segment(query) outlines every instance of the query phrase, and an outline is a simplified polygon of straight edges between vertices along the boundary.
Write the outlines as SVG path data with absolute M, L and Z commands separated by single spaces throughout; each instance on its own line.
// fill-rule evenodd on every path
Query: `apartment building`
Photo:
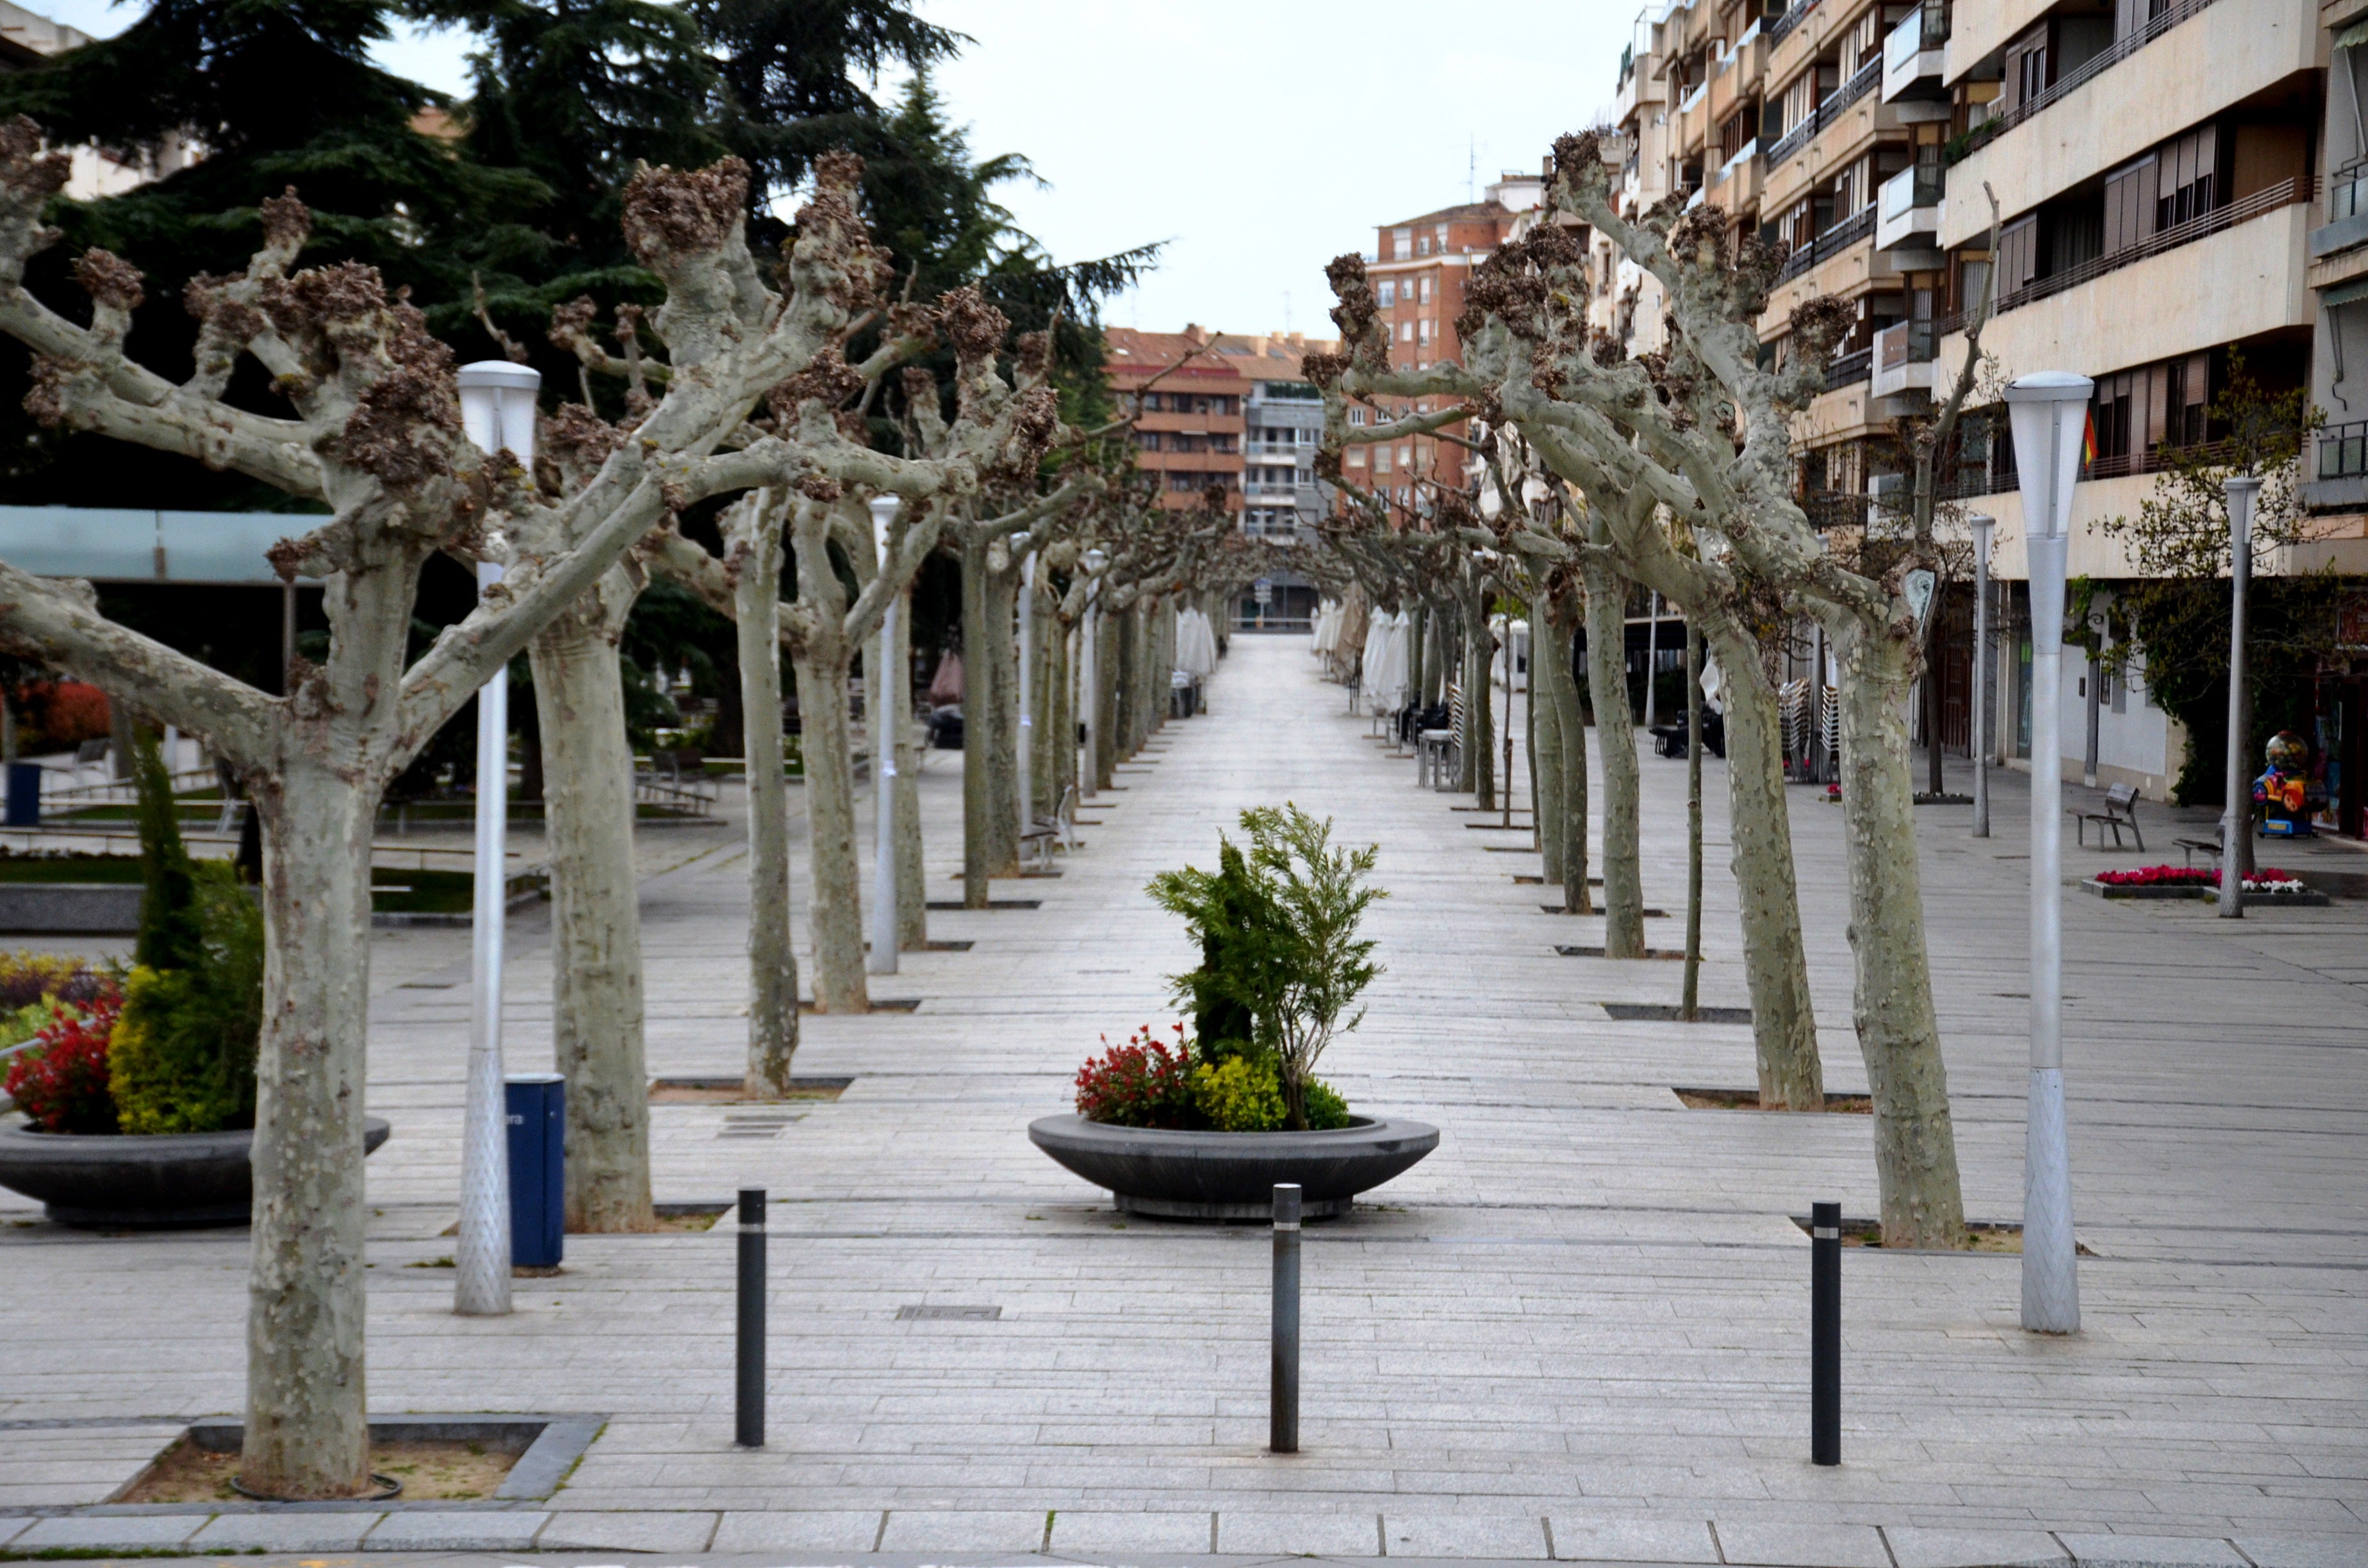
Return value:
M 1855 528 L 1905 487 L 1900 421 L 1926 415 L 1964 361 L 1964 313 L 1995 276 L 1998 309 L 1983 337 L 2001 380 L 2040 369 L 2073 369 L 2098 381 L 2075 510 L 2071 572 L 2110 586 L 2136 570 L 2104 522 L 2139 514 L 2170 453 L 2221 438 L 2207 412 L 2236 368 L 2270 391 L 2305 387 L 2328 421 L 2305 465 L 2312 542 L 2261 569 L 2368 573 L 2368 240 L 2367 0 L 1669 0 L 1645 12 L 1622 62 L 1616 118 L 1628 152 L 1622 196 L 1637 211 L 1670 195 L 1718 204 L 1787 255 L 1759 327 L 1771 357 L 1788 357 L 1787 322 L 1799 302 L 1823 294 L 1851 302 L 1857 325 L 1825 369 L 1826 390 L 1795 422 L 1798 493 L 1820 528 Z M 1997 561 L 2010 634 L 1998 657 L 1992 733 L 2009 761 L 2032 749 L 2019 492 L 2007 422 L 1977 405 L 1942 483 L 1958 508 L 1999 518 Z M 2186 738 L 2136 680 L 2115 682 L 2077 656 L 2067 664 L 2060 746 L 2073 770 L 2162 797 L 2183 764 Z M 2322 683 L 2320 731 L 2336 816 L 2350 833 L 2368 824 L 2368 683 L 2336 669 Z M 1969 737 L 1975 684 L 1969 608 L 1961 588 L 1943 600 L 1940 701 L 1918 728 L 1962 752 Z M 1656 347 L 1660 332 L 1655 290 L 1599 239 L 1606 324 L 1627 291 L 1637 293 L 1631 349 Z M 2368 645 L 2368 604 L 2352 619 Z
M 1304 379 L 1301 362 L 1307 353 L 1338 351 L 1337 340 L 1311 340 L 1295 334 L 1217 338 L 1218 348 L 1251 383 L 1245 405 L 1245 531 L 1255 536 L 1284 540 L 1306 540 L 1329 506 L 1333 488 L 1316 480 L 1313 462 L 1323 436 L 1324 411 L 1321 392 Z
M 1240 512 L 1244 506 L 1246 403 L 1254 385 L 1232 359 L 1214 351 L 1212 334 L 1193 324 L 1178 334 L 1148 333 L 1124 327 L 1105 328 L 1106 369 L 1113 392 L 1121 401 L 1139 395 L 1143 403 L 1134 431 L 1138 467 L 1156 477 L 1163 506 L 1179 511 L 1197 508 L 1211 486 L 1222 491 L 1227 510 Z
M 1417 369 L 1462 352 L 1453 324 L 1463 309 L 1463 289 L 1472 270 L 1514 233 L 1521 216 L 1540 207 L 1545 187 L 1543 176 L 1510 170 L 1485 188 L 1485 199 L 1379 227 L 1373 250 L 1365 254 L 1367 272 L 1392 337 L 1392 364 Z M 1351 446 L 1344 453 L 1343 476 L 1349 483 L 1409 510 L 1423 505 L 1418 487 L 1428 483 L 1459 489 L 1464 482 L 1463 449 L 1429 434 L 1392 443 Z M 1383 400 L 1376 403 L 1383 415 L 1427 411 L 1427 400 Z M 1351 421 L 1361 421 L 1365 409 L 1351 408 Z

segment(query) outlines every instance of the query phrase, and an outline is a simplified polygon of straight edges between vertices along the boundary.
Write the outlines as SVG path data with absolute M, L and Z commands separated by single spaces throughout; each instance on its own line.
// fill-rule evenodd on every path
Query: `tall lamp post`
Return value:
M 1990 561 L 1996 518 L 1977 513 L 1969 518 L 1974 537 L 1975 599 L 1974 634 L 1974 682 L 1972 734 L 1974 759 L 1974 792 L 1972 837 L 1990 837 L 1988 779 L 1989 752 L 1989 703 L 1994 660 L 1990 647 Z
M 497 670 L 479 691 L 472 908 L 472 1025 L 465 1094 L 461 1201 L 455 1251 L 455 1312 L 466 1315 L 502 1315 L 511 1312 L 512 1240 L 501 1025 L 506 898 L 506 833 L 507 778 L 507 669 Z M 534 460 L 539 371 L 506 361 L 481 361 L 462 367 L 456 374 L 465 434 L 488 455 L 507 449 L 530 473 Z M 504 576 L 501 563 L 481 560 L 476 570 L 481 595 Z
M 2253 475 L 2234 475 L 2225 483 L 2230 530 L 2232 597 L 2229 677 L 2230 683 L 2226 801 L 2222 826 L 2221 888 L 2217 912 L 2221 918 L 2241 918 L 2243 883 L 2253 869 L 2250 800 L 2246 779 L 2250 715 L 2247 655 L 2247 626 L 2251 570 L 2250 522 L 2261 479 Z
M 898 597 L 888 597 L 876 639 L 869 653 L 868 706 L 871 714 L 876 836 L 873 886 L 866 969 L 872 974 L 893 974 L 898 971 L 898 892 L 896 881 L 895 755 L 901 671 L 891 669 L 897 635 Z M 899 497 L 880 494 L 868 502 L 880 571 L 888 571 L 890 529 L 900 506 Z
M 1020 584 L 1019 611 L 1017 788 L 1019 830 L 1023 838 L 1033 825 L 1032 776 L 1032 671 L 1034 646 L 1034 610 L 1035 553 L 1028 548 L 1029 533 L 1016 530 L 1009 538 L 1010 551 L 1020 557 Z
M 1083 563 L 1090 577 L 1081 644 L 1081 704 L 1085 716 L 1085 763 L 1081 772 L 1080 799 L 1091 796 L 1098 782 L 1099 727 L 1099 642 L 1100 575 L 1110 562 L 1107 551 L 1092 547 L 1084 553 Z
M 2061 954 L 2061 666 L 2069 519 L 2081 454 L 2085 415 L 2094 384 L 2089 378 L 2065 372 L 2042 372 L 2018 379 L 2005 389 L 2020 473 L 2032 631 L 2032 728 L 2031 803 L 2031 1039 L 2021 1320 L 2025 1330 L 2066 1335 L 2078 1330 L 2079 1312 L 2062 1073 Z

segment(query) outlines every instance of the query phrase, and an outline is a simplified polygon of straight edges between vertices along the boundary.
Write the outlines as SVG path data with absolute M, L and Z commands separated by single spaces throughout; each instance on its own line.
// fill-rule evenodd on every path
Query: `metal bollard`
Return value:
M 1840 1205 L 1837 1202 L 1814 1202 L 1812 1222 L 1812 1462 L 1822 1467 L 1840 1464 Z
M 766 1190 L 743 1188 L 739 1193 L 736 1417 L 736 1443 L 743 1448 L 761 1448 L 764 1444 L 766 1381 L 766 1293 L 767 1251 L 765 1223 Z
M 1297 1453 L 1299 1447 L 1301 1231 L 1302 1187 L 1296 1184 L 1276 1184 L 1272 1193 L 1273 1258 L 1270 1407 L 1270 1450 L 1276 1453 Z

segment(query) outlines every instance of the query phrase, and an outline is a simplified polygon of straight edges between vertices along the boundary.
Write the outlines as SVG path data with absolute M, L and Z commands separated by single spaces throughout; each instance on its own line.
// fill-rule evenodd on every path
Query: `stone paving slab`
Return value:
M 36 1519 L 6 1544 L 15 1552 L 58 1551 L 62 1552 L 145 1551 L 171 1549 L 188 1540 L 205 1520 L 203 1516 L 194 1514 L 171 1516 L 92 1517 L 61 1517 Z
M 1452 1558 L 1480 1558 L 1502 1560 L 1543 1559 L 1549 1555 L 1543 1519 L 1511 1516 L 1404 1515 L 1391 1512 L 1383 1520 L 1386 1554 L 1392 1557 Z
M 2066 1533 L 2058 1536 L 2079 1568 L 2248 1568 L 2245 1558 L 2227 1540 Z
M 996 1551 L 1033 1552 L 1043 1549 L 1048 1525 L 1046 1513 L 1023 1511 L 920 1510 L 901 1509 L 890 1512 L 879 1549 L 889 1551 Z
M 2049 1534 L 2033 1530 L 1977 1530 L 1921 1528 L 1905 1526 L 1887 1527 L 1883 1532 L 1896 1568 L 2062 1568 L 2070 1562 L 2069 1552 Z
M 423 1510 L 389 1512 L 363 1538 L 363 1549 L 372 1551 L 527 1551 L 552 1517 L 541 1511 L 516 1512 L 492 1510 Z
M 1215 1513 L 1139 1513 L 1064 1511 L 1054 1516 L 1049 1547 L 1055 1555 L 1095 1557 L 1154 1553 L 1205 1554 L 1214 1550 Z
M 707 1551 L 717 1528 L 719 1515 L 705 1511 L 617 1511 L 554 1512 L 536 1543 L 543 1551 L 586 1550 L 682 1554 Z
M 1287 1514 L 1225 1511 L 1218 1517 L 1218 1550 L 1226 1555 L 1357 1557 L 1380 1555 L 1381 1526 L 1377 1514 L 1311 1512 Z
M 291 1512 L 221 1514 L 187 1540 L 193 1551 L 213 1553 L 240 1553 L 258 1550 L 265 1552 L 332 1553 L 356 1551 L 382 1516 L 373 1512 Z
M 1892 1559 L 1879 1532 L 1874 1528 L 1801 1523 L 1776 1525 L 1751 1523 L 1721 1523 L 1715 1528 L 1724 1562 L 1774 1568 L 1892 1568 Z

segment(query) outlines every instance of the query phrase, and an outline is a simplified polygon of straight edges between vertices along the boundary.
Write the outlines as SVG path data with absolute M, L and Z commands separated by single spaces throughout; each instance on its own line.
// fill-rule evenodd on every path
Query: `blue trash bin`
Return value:
M 40 819 L 41 767 L 34 763 L 17 762 L 8 764 L 5 823 L 9 827 L 38 827 Z
M 558 1074 L 518 1074 L 506 1078 L 513 1267 L 554 1269 L 562 1264 L 564 1227 L 564 1077 Z

